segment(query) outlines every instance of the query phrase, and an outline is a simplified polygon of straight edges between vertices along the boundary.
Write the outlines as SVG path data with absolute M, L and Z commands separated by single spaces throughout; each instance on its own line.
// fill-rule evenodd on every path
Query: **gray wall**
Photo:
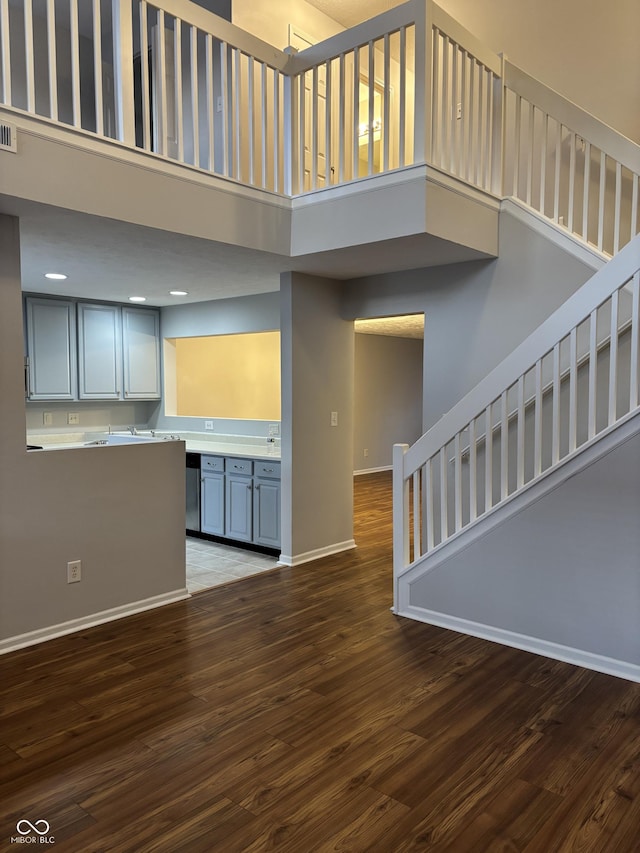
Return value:
M 184 457 L 181 443 L 163 442 L 145 446 L 97 447 L 74 450 L 26 452 L 21 288 L 20 283 L 18 219 L 0 215 L 0 399 L 0 646 L 10 647 L 15 638 L 28 632 L 42 631 L 73 619 L 89 619 L 107 609 L 132 605 L 156 596 L 176 597 L 183 594 L 185 585 L 184 529 Z M 66 562 L 82 559 L 83 581 L 73 585 L 66 584 Z
M 415 442 L 422 433 L 422 370 L 423 350 L 422 341 L 396 337 L 366 334 L 355 334 L 354 425 L 354 472 L 391 466 L 393 444 L 399 442 Z M 364 456 L 364 449 L 368 449 L 368 456 Z
M 324 552 L 331 553 L 351 546 L 353 535 L 353 387 L 354 341 L 353 324 L 340 317 L 341 282 L 293 273 L 285 273 L 281 280 L 282 312 L 281 330 L 282 350 L 282 559 L 295 563 Z M 331 426 L 332 411 L 338 412 L 338 426 Z
M 637 567 L 640 550 L 640 479 L 640 423 L 634 436 L 450 558 L 412 585 L 410 603 L 428 610 L 629 663 L 640 664 L 640 574 Z
M 348 319 L 425 312 L 423 427 L 427 430 L 593 274 L 594 270 L 559 247 L 509 213 L 503 212 L 500 217 L 500 258 L 490 261 L 481 261 L 368 277 L 351 281 L 344 291 L 343 316 Z

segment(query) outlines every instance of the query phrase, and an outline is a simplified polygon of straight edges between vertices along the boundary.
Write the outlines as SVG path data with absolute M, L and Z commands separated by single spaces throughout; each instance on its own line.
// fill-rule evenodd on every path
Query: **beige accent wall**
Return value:
M 277 330 L 257 333 L 175 339 L 176 411 L 177 416 L 269 420 L 280 421 L 281 401 L 280 378 L 280 334 Z

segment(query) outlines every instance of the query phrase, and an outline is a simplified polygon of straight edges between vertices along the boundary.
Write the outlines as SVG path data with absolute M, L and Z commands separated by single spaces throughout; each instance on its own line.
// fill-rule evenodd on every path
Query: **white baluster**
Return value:
M 472 522 L 477 518 L 478 511 L 477 488 L 477 456 L 476 419 L 474 418 L 470 421 L 469 428 L 469 521 Z
M 9 0 L 0 0 L 0 24 L 2 39 L 1 47 L 2 61 L 2 102 L 7 105 L 12 105 L 11 66 L 10 34 L 9 25 Z
M 79 33 L 77 0 L 69 0 L 70 6 L 70 41 L 71 63 L 72 103 L 72 114 L 74 127 L 81 127 L 80 75 L 79 46 Z
M 93 0 L 93 44 L 94 66 L 94 88 L 96 127 L 96 133 L 101 136 L 104 135 L 103 83 L 102 70 L 102 52 L 101 48 L 102 38 L 101 7 L 100 0 Z
M 569 346 L 570 367 L 569 373 L 569 453 L 575 452 L 577 445 L 577 329 L 573 328 L 570 333 Z
M 148 21 L 147 4 L 146 0 L 140 0 L 139 14 L 140 20 L 140 42 L 141 64 L 142 108 L 142 138 L 144 151 L 151 151 L 151 123 L 150 119 L 151 113 L 149 91 L 148 44 Z
M 618 327 L 619 305 L 619 291 L 615 290 L 611 297 L 610 338 L 609 367 L 609 387 L 608 410 L 608 425 L 610 426 L 616 421 L 617 413 L 617 373 L 618 351 Z
M 413 553 L 413 559 L 414 561 L 420 557 L 422 553 L 421 546 L 421 500 L 420 477 L 420 468 L 413 475 L 413 544 L 414 548 Z
M 542 469 L 542 359 L 538 359 L 534 367 L 535 387 L 534 422 L 534 478 L 540 476 Z
M 556 465 L 559 461 L 560 455 L 560 344 L 556 343 L 553 350 L 552 415 L 552 465 Z
M 58 120 L 57 70 L 56 34 L 55 15 L 55 4 L 54 0 L 47 0 L 47 45 L 48 67 L 49 95 L 49 104 L 50 116 L 54 121 Z
M 508 495 L 508 419 L 507 396 L 507 390 L 502 392 L 500 400 L 501 408 L 500 447 L 501 451 L 500 464 L 500 481 L 501 485 L 500 490 L 501 500 L 505 500 Z
M 599 250 L 603 252 L 604 240 L 604 225 L 605 203 L 606 177 L 606 155 L 604 151 L 601 151 L 600 160 L 599 200 L 598 209 L 598 240 L 597 245 Z
M 31 113 L 36 113 L 35 87 L 34 45 L 32 0 L 22 0 L 23 4 L 23 12 L 25 55 L 26 77 L 27 110 Z
M 582 238 L 586 243 L 588 240 L 588 229 L 590 181 L 591 153 L 591 147 L 590 143 L 585 141 L 584 160 L 583 195 L 583 211 Z
M 518 379 L 517 392 L 517 465 L 517 489 L 524 487 L 525 471 L 525 417 L 524 394 L 524 374 Z
M 211 34 L 207 33 L 205 40 L 205 93 L 207 112 L 208 156 L 208 167 L 211 172 L 215 172 L 215 122 L 216 100 L 216 92 L 214 82 L 213 57 L 213 39 Z
M 191 86 L 192 122 L 193 150 L 193 164 L 198 167 L 201 165 L 200 150 L 199 109 L 199 104 L 198 53 L 198 31 L 196 27 L 190 26 L 190 64 L 191 78 L 190 82 Z
M 448 463 L 446 450 L 446 446 L 443 446 L 440 451 L 440 495 L 441 527 L 441 542 L 443 542 L 449 537 L 448 528 Z
M 631 336 L 630 375 L 630 411 L 633 411 L 638 405 L 638 389 L 640 322 L 640 272 L 636 272 L 633 277 L 632 284 L 632 299 Z
M 596 392 L 597 387 L 596 383 L 597 379 L 597 308 L 590 313 L 589 356 L 588 387 L 588 440 L 593 439 L 596 433 Z
M 615 188 L 614 213 L 614 231 L 613 254 L 618 253 L 620 246 L 620 230 L 621 208 L 622 180 L 622 175 L 621 173 L 622 167 L 620 163 L 616 161 Z
M 462 527 L 462 473 L 460 433 L 457 432 L 454 441 L 454 496 L 455 518 L 455 532 L 458 532 Z
M 427 552 L 433 549 L 434 545 L 434 516 L 433 485 L 432 459 L 428 459 L 425 465 L 425 501 L 426 523 L 426 546 Z
M 493 505 L 493 439 L 492 416 L 492 404 L 488 404 L 485 413 L 485 513 L 491 509 Z
M 575 132 L 571 132 L 569 136 L 570 153 L 569 174 L 568 207 L 568 213 L 567 226 L 569 231 L 573 233 L 574 211 L 575 183 L 576 159 L 576 136 Z

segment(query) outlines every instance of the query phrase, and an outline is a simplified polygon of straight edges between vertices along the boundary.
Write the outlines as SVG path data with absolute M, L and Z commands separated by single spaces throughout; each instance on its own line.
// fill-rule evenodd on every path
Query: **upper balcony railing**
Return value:
M 290 197 L 424 163 L 494 196 L 511 195 L 603 252 L 613 255 L 638 232 L 640 148 L 486 48 L 431 0 L 412 0 L 298 53 L 280 51 L 201 8 L 175 0 L 0 0 L 0 104 L 245 185 Z

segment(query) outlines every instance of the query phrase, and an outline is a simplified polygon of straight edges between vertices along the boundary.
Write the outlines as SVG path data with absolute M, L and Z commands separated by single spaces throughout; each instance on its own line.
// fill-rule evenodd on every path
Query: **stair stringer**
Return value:
M 638 408 L 555 467 L 422 558 L 397 578 L 396 614 L 631 680 L 640 682 L 640 540 L 640 412 Z M 588 474 L 591 480 L 613 462 L 627 470 L 625 482 L 615 482 L 616 497 L 623 498 L 632 521 L 622 527 L 632 542 L 623 554 L 616 552 L 618 541 L 600 531 L 599 542 L 611 549 L 613 563 L 602 566 L 602 577 L 587 579 L 592 597 L 582 609 L 576 605 L 554 620 L 542 605 L 553 595 L 553 605 L 557 610 L 567 590 L 567 572 L 575 579 L 575 601 L 583 600 L 585 592 L 578 547 L 574 548 L 576 560 L 563 562 L 561 572 L 551 577 L 550 589 L 541 591 L 538 600 L 531 596 L 523 606 L 527 588 L 517 589 L 523 578 L 531 586 L 533 578 L 542 582 L 544 573 L 523 575 L 503 569 L 500 584 L 491 585 L 498 564 L 490 562 L 502 553 L 498 538 L 510 529 L 518 539 L 517 527 L 531 534 L 535 527 L 535 517 L 548 501 L 558 508 L 557 525 L 562 525 L 561 512 L 572 513 L 577 507 L 567 499 L 574 485 L 580 494 Z M 596 518 L 572 518 L 573 525 L 591 531 L 613 507 L 604 490 L 601 503 L 592 492 L 590 496 Z M 538 622 L 540 630 L 518 630 L 517 608 L 536 616 L 528 622 Z M 594 636 L 588 636 L 581 621 L 590 608 L 594 614 Z M 535 565 L 536 558 L 523 540 L 519 558 Z M 550 537 L 549 527 L 537 528 L 544 549 Z M 455 606 L 439 607 L 446 598 Z M 488 609 L 498 618 L 485 619 Z M 501 605 L 495 601 L 502 596 L 504 600 Z M 566 551 L 573 551 L 569 541 Z M 484 606 L 485 599 L 494 605 Z

